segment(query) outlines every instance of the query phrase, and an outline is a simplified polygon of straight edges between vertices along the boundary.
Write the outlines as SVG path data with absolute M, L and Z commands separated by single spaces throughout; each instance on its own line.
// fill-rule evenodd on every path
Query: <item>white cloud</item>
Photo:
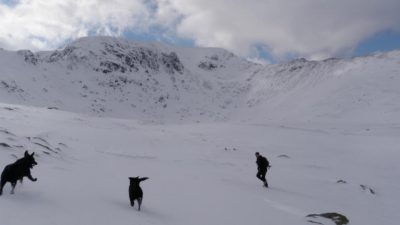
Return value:
M 400 1 L 396 0 L 290 0 L 159 0 L 162 4 L 167 5 L 173 10 L 183 16 L 176 28 L 178 34 L 183 37 L 194 39 L 198 46 L 215 46 L 227 48 L 241 54 L 249 54 L 253 46 L 258 44 L 267 46 L 272 55 L 279 58 L 289 54 L 301 55 L 310 58 L 321 58 L 344 54 L 351 51 L 361 41 L 380 31 L 387 29 L 400 29 Z
M 90 33 L 106 35 L 118 35 L 125 29 L 134 27 L 139 28 L 145 24 L 149 17 L 147 7 L 143 1 L 139 0 L 86 0 L 82 1 L 70 0 L 21 0 L 15 6 L 11 7 L 0 5 L 0 45 L 7 48 L 18 49 L 25 48 L 34 49 L 54 48 L 66 40 L 88 35 Z
M 55 48 L 67 40 L 91 34 L 118 35 L 126 30 L 145 31 L 152 26 L 161 27 L 165 36 L 173 33 L 179 37 L 194 40 L 197 46 L 222 47 L 244 56 L 254 57 L 257 47 L 269 50 L 269 54 L 278 59 L 283 58 L 288 55 L 293 55 L 311 58 L 322 58 L 347 54 L 361 41 L 380 31 L 393 29 L 400 31 L 400 0 L 394 0 L 86 0 L 82 1 L 72 0 L 22 0 L 12 7 L 0 5 L 0 47 L 16 49 L 26 48 L 35 49 Z

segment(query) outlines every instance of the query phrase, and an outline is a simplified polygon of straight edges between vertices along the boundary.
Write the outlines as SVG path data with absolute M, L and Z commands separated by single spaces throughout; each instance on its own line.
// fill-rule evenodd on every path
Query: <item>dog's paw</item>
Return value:
M 34 182 L 35 182 L 39 179 L 35 178 L 31 180 L 33 181 Z

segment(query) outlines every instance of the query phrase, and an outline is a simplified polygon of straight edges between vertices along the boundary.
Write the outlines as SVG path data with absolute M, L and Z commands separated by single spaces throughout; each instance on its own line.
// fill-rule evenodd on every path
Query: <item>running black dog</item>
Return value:
M 3 188 L 6 183 L 6 182 L 10 182 L 12 186 L 11 194 L 14 194 L 14 190 L 18 180 L 22 181 L 23 177 L 27 177 L 33 182 L 37 181 L 37 178 L 33 178 L 30 171 L 37 163 L 34 158 L 34 151 L 32 154 L 28 154 L 28 151 L 25 151 L 24 157 L 20 159 L 18 159 L 15 163 L 7 165 L 4 169 L 1 175 L 0 194 L 1 196 L 3 189 Z
M 134 207 L 134 201 L 137 200 L 138 202 L 138 210 L 140 211 L 141 206 L 143 197 L 143 192 L 140 186 L 139 185 L 140 182 L 148 179 L 148 177 L 141 177 L 143 178 L 135 177 L 129 177 L 130 182 L 129 191 L 129 195 L 131 206 Z

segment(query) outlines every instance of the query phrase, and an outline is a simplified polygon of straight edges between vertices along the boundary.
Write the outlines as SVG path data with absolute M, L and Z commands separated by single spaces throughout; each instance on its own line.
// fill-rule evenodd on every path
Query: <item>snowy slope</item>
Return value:
M 262 120 L 275 121 L 291 121 L 300 119 L 304 121 L 314 121 L 338 123 L 359 122 L 395 124 L 400 122 L 399 112 L 400 106 L 396 99 L 400 99 L 400 50 L 392 52 L 345 60 L 333 59 L 322 61 L 313 61 L 297 60 L 286 64 L 274 65 L 266 68 L 250 78 L 255 81 L 246 104 L 254 110 L 245 110 L 249 113 L 249 118 L 261 118 L 256 114 L 261 114 Z
M 38 164 L 31 172 L 39 180 L 34 183 L 26 180 L 22 185 L 18 184 L 15 195 L 8 194 L 11 188 L 8 183 L 0 200 L 0 212 L 1 224 L 13 225 L 32 224 L 50 225 L 89 224 L 139 224 L 148 225 L 247 224 L 259 225 L 266 224 L 312 224 L 309 220 L 326 224 L 334 224 L 329 220 L 308 218 L 306 215 L 335 212 L 345 216 L 353 224 L 397 224 L 400 218 L 398 214 L 398 192 L 400 185 L 398 180 L 400 128 L 388 128 L 378 131 L 371 130 L 368 134 L 358 133 L 358 127 L 350 129 L 338 127 L 334 130 L 318 126 L 291 127 L 289 123 L 278 126 L 245 125 L 226 123 L 171 125 L 142 125 L 139 121 L 92 117 L 46 109 L 2 104 L 0 108 L 0 140 L 11 147 L 0 146 L 0 167 L 13 162 L 16 156 L 20 157 L 25 149 L 36 152 Z M 130 207 L 128 197 L 128 176 L 149 176 L 149 180 L 143 182 L 144 196 L 142 212 Z M 256 168 L 254 154 L 255 150 L 266 154 L 273 165 L 268 174 L 270 188 L 266 189 L 255 177 Z

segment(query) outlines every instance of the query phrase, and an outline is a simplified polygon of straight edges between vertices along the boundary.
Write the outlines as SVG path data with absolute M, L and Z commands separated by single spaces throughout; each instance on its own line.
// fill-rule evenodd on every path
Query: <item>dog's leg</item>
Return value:
M 134 200 L 130 200 L 131 207 L 134 207 Z
M 142 202 L 142 198 L 138 198 L 137 201 L 138 199 L 138 211 L 140 211 Z
M 2 195 L 3 189 L 4 186 L 6 182 L 3 180 L 1 180 L 0 189 L 0 195 Z
M 11 183 L 12 187 L 12 189 L 10 193 L 13 194 L 14 194 L 14 190 L 16 185 L 16 182 L 12 182 L 14 183 Z
M 31 174 L 29 173 L 27 176 L 31 181 L 36 182 L 37 180 L 37 178 L 33 178 Z

